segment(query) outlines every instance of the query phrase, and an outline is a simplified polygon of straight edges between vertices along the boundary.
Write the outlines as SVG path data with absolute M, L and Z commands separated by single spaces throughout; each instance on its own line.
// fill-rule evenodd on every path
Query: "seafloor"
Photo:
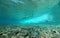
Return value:
M 38 25 L 30 26 L 18 25 L 0 25 L 0 38 L 60 38 L 60 26 L 58 25 L 53 26 L 55 25 L 53 25 L 45 26 L 47 25 L 43 26 L 45 25 Z

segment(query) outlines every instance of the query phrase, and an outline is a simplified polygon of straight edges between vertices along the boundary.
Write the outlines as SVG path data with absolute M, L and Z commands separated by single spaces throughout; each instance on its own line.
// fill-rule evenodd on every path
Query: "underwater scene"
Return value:
M 0 0 L 0 38 L 60 38 L 60 0 Z

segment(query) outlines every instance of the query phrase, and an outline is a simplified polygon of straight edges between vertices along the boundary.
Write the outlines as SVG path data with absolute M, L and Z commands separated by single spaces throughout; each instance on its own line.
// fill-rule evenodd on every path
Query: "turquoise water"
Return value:
M 0 24 L 60 24 L 60 1 L 58 0 L 52 0 L 44 1 L 34 0 L 36 1 L 30 0 L 31 1 L 27 0 L 8 0 L 4 1 L 6 0 L 1 0 L 0 3 Z

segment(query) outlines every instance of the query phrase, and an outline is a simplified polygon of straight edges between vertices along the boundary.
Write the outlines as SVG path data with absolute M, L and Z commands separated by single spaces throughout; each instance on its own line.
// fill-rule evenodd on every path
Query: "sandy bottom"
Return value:
M 19 25 L 21 26 L 11 25 L 0 25 L 0 38 L 60 38 L 60 26 L 59 25 L 53 26 L 23 26 Z

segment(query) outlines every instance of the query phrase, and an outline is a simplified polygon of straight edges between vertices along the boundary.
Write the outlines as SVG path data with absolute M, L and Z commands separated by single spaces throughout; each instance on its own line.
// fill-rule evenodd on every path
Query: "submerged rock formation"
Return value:
M 54 26 L 50 25 L 49 27 L 48 25 L 46 26 L 41 25 L 43 26 L 40 25 L 34 26 L 30 26 L 18 25 L 20 26 L 16 25 L 0 25 L 0 38 L 60 38 L 60 26 L 58 25 Z

